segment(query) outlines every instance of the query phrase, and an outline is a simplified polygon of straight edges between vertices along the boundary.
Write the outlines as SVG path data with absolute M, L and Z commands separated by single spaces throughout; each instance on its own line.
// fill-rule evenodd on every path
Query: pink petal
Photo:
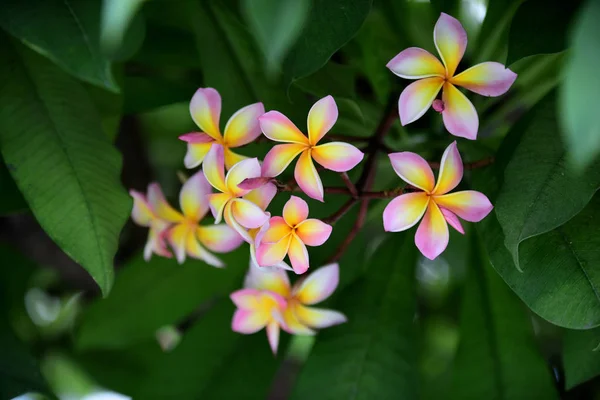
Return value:
M 316 169 L 312 161 L 310 151 L 304 151 L 301 155 L 296 165 L 294 175 L 296 182 L 305 194 L 312 198 L 323 202 L 324 194 L 323 185 Z
M 165 198 L 160 186 L 158 183 L 151 183 L 148 187 L 148 193 L 147 200 L 150 205 L 152 210 L 157 217 L 166 221 L 173 223 L 181 222 L 184 216 L 177 211 L 169 204 Z
M 290 259 L 290 263 L 295 272 L 299 275 L 304 273 L 308 270 L 309 266 L 308 261 L 308 252 L 305 245 L 296 235 L 292 234 L 288 251 L 288 256 Z
M 182 187 L 179 197 L 180 205 L 183 212 L 186 217 L 191 220 L 197 222 L 208 212 L 209 204 L 207 196 L 212 193 L 212 188 L 206 179 L 202 171 L 198 171 L 187 180 Z
M 302 134 L 294 124 L 284 115 L 277 111 L 270 111 L 259 117 L 259 121 L 262 132 L 270 139 L 274 141 L 280 142 L 295 143 L 308 145 L 308 138 Z
M 291 232 L 291 228 L 285 221 L 283 217 L 276 216 L 269 219 L 269 227 L 262 237 L 262 243 L 277 243 L 283 238 Z
M 418 248 L 425 257 L 432 260 L 444 251 L 447 246 L 449 238 L 449 234 L 447 224 L 442 213 L 434 201 L 430 201 L 424 217 L 417 230 L 415 238 L 415 242 Z
M 443 85 L 444 81 L 441 77 L 432 77 L 418 80 L 412 83 L 402 91 L 398 102 L 400 121 L 403 126 L 413 122 L 420 118 L 430 107 Z
M 449 194 L 434 197 L 434 201 L 440 206 L 454 213 L 464 220 L 471 222 L 478 222 L 488 215 L 493 208 L 492 204 L 484 194 L 476 191 L 469 190 L 467 191 L 461 191 Z
M 239 184 L 246 179 L 260 177 L 261 175 L 261 168 L 257 158 L 250 158 L 237 163 L 229 170 L 225 179 L 227 188 L 230 193 L 235 196 L 242 196 L 248 193 L 248 190 L 244 190 L 238 187 Z
M 250 334 L 255 333 L 259 331 L 265 327 L 269 320 L 269 315 L 261 312 L 250 311 L 248 310 L 239 309 L 235 311 L 232 322 L 232 330 L 239 333 L 246 334 Z
M 455 214 L 448 210 L 444 208 L 440 207 L 440 209 L 447 223 L 460 233 L 463 234 L 465 233 L 461 223 L 457 216 Z
M 426 193 L 420 192 L 402 194 L 394 199 L 386 206 L 383 215 L 384 230 L 390 232 L 398 232 L 406 230 L 417 224 L 424 214 L 427 208 L 429 201 L 429 197 Z
M 153 253 L 163 257 L 170 258 L 172 257 L 172 253 L 167 249 L 166 242 L 166 235 L 168 231 L 169 225 L 167 222 L 160 220 L 154 220 L 151 224 L 149 231 L 148 238 L 143 252 L 144 260 L 149 261 Z
M 455 188 L 460 182 L 463 176 L 463 165 L 461 157 L 457 147 L 456 140 L 446 148 L 441 161 L 438 179 L 435 187 L 432 192 L 437 195 L 445 194 Z
M 186 257 L 186 248 L 188 237 L 191 233 L 189 225 L 181 223 L 174 226 L 166 233 L 166 237 L 170 245 L 174 252 L 177 261 L 180 265 L 185 261 Z
M 295 313 L 296 306 L 290 306 L 285 309 L 283 315 L 284 320 L 285 324 L 281 327 L 288 332 L 295 335 L 314 335 L 316 332 L 300 322 Z
M 274 243 L 266 243 L 264 242 L 258 247 L 256 256 L 260 266 L 270 266 L 275 265 L 283 260 L 288 251 L 292 235 L 287 235 L 278 242 Z
M 262 176 L 267 177 L 275 177 L 281 174 L 294 159 L 303 151 L 308 147 L 304 144 L 281 144 L 273 147 L 266 155 L 262 165 Z
M 289 199 L 284 206 L 283 211 L 283 217 L 285 221 L 290 227 L 294 227 L 303 221 L 308 217 L 309 211 L 308 204 L 302 199 L 296 196 L 292 195 Z
M 305 245 L 312 246 L 319 246 L 325 243 L 331 235 L 332 230 L 332 226 L 317 219 L 307 219 L 297 225 L 296 229 L 296 233 Z
M 434 40 L 436 48 L 446 68 L 446 77 L 452 77 L 464 54 L 467 44 L 467 36 L 466 32 L 459 21 L 455 18 L 442 12 L 434 28 Z
M 307 120 L 308 132 L 309 141 L 314 147 L 321 139 L 334 125 L 338 118 L 338 109 L 334 99 L 329 95 L 316 102 L 310 109 Z
M 265 185 L 271 181 L 271 178 L 265 177 L 258 177 L 256 178 L 248 178 L 243 181 L 239 184 L 238 185 L 239 188 L 245 190 L 253 190 L 261 187 Z
M 411 152 L 400 152 L 388 154 L 390 161 L 394 170 L 402 180 L 411 185 L 421 189 L 427 192 L 431 192 L 434 188 L 435 182 L 433 173 L 428 163 L 420 156 Z
M 212 214 L 215 220 L 215 224 L 221 223 L 222 218 L 224 209 L 226 205 L 232 198 L 229 193 L 215 193 L 207 195 L 208 203 Z
M 188 143 L 187 147 L 187 151 L 184 160 L 184 164 L 186 168 L 191 169 L 196 167 L 200 165 L 210 150 L 215 141 L 207 143 L 202 143 L 198 144 L 194 143 Z
M 423 49 L 415 47 L 411 47 L 404 50 L 394 57 L 386 66 L 389 69 L 398 76 L 407 79 L 419 79 L 436 76 L 445 77 L 445 69 L 441 62 L 433 55 L 427 51 Z
M 486 62 L 476 65 L 462 72 L 451 79 L 451 83 L 465 88 L 481 95 L 493 97 L 499 96 L 507 92 L 517 78 L 517 74 L 498 62 Z
M 294 309 L 296 316 L 301 323 L 315 329 L 325 328 L 341 324 L 347 322 L 347 319 L 345 315 L 337 311 L 297 305 Z
M 204 261 L 208 264 L 215 267 L 224 267 L 225 264 L 218 258 L 201 246 L 195 234 L 194 230 L 190 229 L 186 237 L 186 252 L 190 257 Z
M 185 134 L 179 136 L 179 139 L 190 144 L 203 144 L 215 142 L 215 139 L 206 134 L 202 132 L 193 132 Z
M 216 225 L 199 226 L 196 232 L 198 238 L 203 245 L 212 251 L 220 253 L 226 253 L 234 250 L 240 246 L 243 242 L 243 238 L 232 228 L 225 224 L 220 224 Z
M 259 290 L 251 288 L 244 288 L 236 291 L 230 294 L 230 298 L 237 308 L 251 311 L 257 309 L 259 305 L 259 296 L 261 292 Z
M 265 210 L 269 205 L 277 193 L 277 187 L 271 182 L 269 182 L 256 189 L 252 190 L 243 196 L 243 198 L 252 202 L 260 207 L 261 209 Z
M 238 198 L 232 201 L 232 211 L 234 219 L 245 228 L 249 229 L 258 228 L 270 219 L 268 216 L 259 206 L 247 200 Z
M 229 170 L 238 163 L 247 159 L 248 159 L 248 157 L 238 154 L 234 152 L 228 147 L 226 147 L 224 151 L 224 160 L 226 169 Z
M 316 162 L 327 169 L 339 172 L 345 172 L 352 169 L 363 160 L 364 155 L 361 151 L 351 144 L 340 142 L 331 142 L 312 148 L 311 155 Z
M 221 109 L 221 98 L 218 92 L 212 88 L 199 88 L 192 98 L 190 104 L 190 113 L 194 121 L 203 131 L 214 139 L 218 141 L 221 137 L 219 126 L 219 122 Z
M 226 124 L 224 132 L 224 142 L 231 147 L 239 147 L 254 141 L 261 133 L 258 118 L 265 113 L 264 104 L 260 103 L 255 103 L 242 108 L 235 113 L 233 115 Z
M 266 290 L 280 295 L 285 298 L 289 297 L 291 292 L 291 287 L 287 273 L 283 270 L 279 269 L 269 270 L 262 268 L 251 267 L 246 275 L 243 287 L 261 290 Z
M 129 193 L 133 199 L 133 206 L 131 214 L 133 221 L 138 225 L 146 227 L 150 226 L 151 221 L 155 218 L 154 214 L 151 209 L 151 207 L 146 198 L 144 194 L 134 190 L 130 190 Z
M 226 224 L 233 229 L 242 237 L 244 241 L 251 244 L 253 243 L 253 239 L 248 230 L 241 225 L 234 217 L 233 213 L 232 200 L 226 204 L 224 209 L 223 214 Z
M 270 347 L 274 355 L 275 353 L 276 355 L 278 346 L 280 330 L 279 325 L 276 321 L 272 321 L 267 325 L 266 330 L 267 336 Z
M 472 140 L 476 139 L 477 135 L 479 122 L 477 113 L 474 107 L 464 94 L 459 91 L 456 87 L 449 83 L 445 83 L 442 97 L 444 104 L 444 110 L 442 114 L 445 127 L 453 135 L 466 138 Z
M 339 283 L 339 266 L 336 262 L 322 267 L 313 272 L 304 279 L 295 284 L 293 291 L 293 296 L 301 302 L 302 304 L 311 305 L 318 303 L 328 298 L 335 290 Z
M 216 144 L 211 147 L 204 160 L 202 168 L 207 181 L 216 189 L 221 192 L 227 192 L 227 186 L 225 182 L 224 163 L 224 150 L 222 146 Z

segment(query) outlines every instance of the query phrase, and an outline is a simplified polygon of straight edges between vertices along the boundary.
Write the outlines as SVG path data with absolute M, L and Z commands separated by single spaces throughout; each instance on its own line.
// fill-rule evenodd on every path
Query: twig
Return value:
M 346 185 L 353 198 L 357 198 L 358 196 L 358 192 L 356 187 L 349 177 L 347 173 L 345 172 L 341 172 L 340 175 L 342 179 Z
M 358 201 L 358 199 L 354 198 L 350 198 L 342 207 L 333 214 L 327 218 L 323 219 L 323 222 L 330 224 L 330 225 L 335 223 L 336 222 L 348 212 Z

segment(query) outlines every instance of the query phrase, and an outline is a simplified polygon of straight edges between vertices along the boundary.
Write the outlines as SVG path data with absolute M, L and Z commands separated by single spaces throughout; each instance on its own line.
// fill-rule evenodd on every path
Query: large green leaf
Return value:
M 463 293 L 460 320 L 460 343 L 453 368 L 452 398 L 464 400 L 471 399 L 558 399 L 550 371 L 538 349 L 534 336 L 531 321 L 519 299 L 514 295 L 494 270 L 476 240 L 473 241 L 471 261 Z
M 370 11 L 372 0 L 314 0 L 313 5 L 306 24 L 297 42 L 284 62 L 283 69 L 285 82 L 289 83 L 313 73 L 324 65 L 334 53 L 350 40 L 358 31 Z
M 346 314 L 348 322 L 339 326 L 323 330 L 317 338 L 316 344 L 302 370 L 292 399 L 379 399 L 416 398 L 416 328 L 413 321 L 416 305 L 414 270 L 416 259 L 416 249 L 412 240 L 408 235 L 392 235 L 381 246 L 372 258 L 367 272 L 361 279 L 345 288 L 334 305 L 336 309 Z M 404 244 L 399 242 L 404 238 Z
M 532 310 L 543 318 L 557 325 L 573 329 L 587 329 L 600 325 L 600 278 L 595 270 L 595 266 L 600 264 L 600 255 L 596 250 L 600 244 L 595 223 L 600 217 L 600 198 L 596 195 L 590 204 L 579 214 L 566 224 L 548 233 L 529 239 L 523 243 L 520 253 L 524 270 L 520 273 L 515 267 L 510 253 L 504 245 L 504 233 L 494 214 L 489 215 L 478 226 L 482 233 L 493 266 L 511 288 Z M 490 172 L 488 167 L 488 171 L 478 171 L 473 176 L 476 189 L 486 192 L 493 202 L 494 192 L 488 188 L 496 179 Z
M 234 252 L 219 256 L 228 266 L 224 269 L 217 269 L 197 260 L 189 260 L 182 266 L 178 265 L 175 260 L 155 257 L 148 264 L 139 255 L 118 274 L 113 291 L 107 299 L 98 300 L 91 304 L 82 318 L 76 339 L 77 346 L 82 349 L 99 348 L 121 348 L 152 337 L 161 326 L 177 323 L 204 303 L 213 299 L 226 296 L 241 284 L 243 275 L 248 266 L 248 250 L 245 245 Z
M 266 66 L 269 71 L 274 72 L 279 68 L 285 56 L 297 38 L 301 31 L 311 6 L 311 0 L 244 0 L 242 4 L 249 24 L 266 60 Z
M 97 0 L 4 0 L 0 17 L 0 25 L 7 31 L 35 50 L 46 56 L 74 76 L 94 84 L 102 86 L 113 91 L 118 91 L 118 87 L 112 75 L 110 62 L 101 52 L 99 42 L 99 31 L 101 2 Z
M 265 398 L 281 359 L 274 357 L 269 348 L 264 330 L 251 336 L 244 336 L 231 331 L 231 319 L 235 308 L 229 299 L 225 299 L 207 311 L 184 335 L 180 344 L 171 353 L 163 353 L 156 343 L 140 343 L 130 348 L 111 351 L 91 352 L 81 355 L 81 359 L 86 368 L 99 383 L 135 398 L 150 399 L 168 399 L 172 398 L 193 399 L 243 398 L 256 399 Z M 243 385 L 237 383 L 248 383 Z
M 579 176 L 569 169 L 566 160 L 566 152 L 560 138 L 556 113 L 555 96 L 551 93 L 530 112 L 531 122 L 517 125 L 514 129 L 521 134 L 521 138 L 504 172 L 504 181 L 497 199 L 495 211 L 505 234 L 505 244 L 512 255 L 515 265 L 520 269 L 526 268 L 526 263 L 521 267 L 519 252 L 519 245 L 522 241 L 549 231 L 563 224 L 581 211 L 590 200 L 600 185 L 600 167 L 592 168 L 584 176 Z
M 600 26 L 598 22 L 600 18 L 600 2 L 595 0 L 589 0 L 577 18 L 571 42 L 572 51 L 563 76 L 565 76 L 560 99 L 561 121 L 564 128 L 563 136 L 569 148 L 569 161 L 581 171 L 592 162 L 600 150 L 600 123 L 596 112 L 597 94 L 600 90 L 600 79 L 596 66 L 600 64 Z
M 24 199 L 10 174 L 8 170 L 8 166 L 6 166 L 0 154 L 0 192 L 2 195 L 0 198 L 0 216 L 13 213 L 20 212 L 27 210 L 27 204 Z
M 3 56 L 0 65 L 0 73 L 5 82 L 0 93 L 0 149 L 12 175 L 41 226 L 60 247 L 91 274 L 106 296 L 109 292 L 113 279 L 113 258 L 117 248 L 119 234 L 131 208 L 131 201 L 119 181 L 121 158 L 102 130 L 101 121 L 84 88 L 77 82 L 49 61 L 23 46 L 14 45 L 5 34 L 0 39 L 0 52 Z
M 567 36 L 571 18 L 580 4 L 580 0 L 565 1 L 561 0 L 529 0 L 520 5 L 512 21 L 509 34 L 507 64 L 511 64 L 519 59 L 536 54 L 545 54 L 561 52 L 567 48 Z
M 476 40 L 472 49 L 474 50 L 473 64 L 488 61 L 504 61 L 506 53 L 506 44 L 512 19 L 518 7 L 525 0 L 489 0 L 487 6 L 485 17 Z
M 563 347 L 562 352 L 566 383 L 566 389 L 568 390 L 599 375 L 600 375 L 600 328 L 588 330 L 567 330 L 563 338 Z

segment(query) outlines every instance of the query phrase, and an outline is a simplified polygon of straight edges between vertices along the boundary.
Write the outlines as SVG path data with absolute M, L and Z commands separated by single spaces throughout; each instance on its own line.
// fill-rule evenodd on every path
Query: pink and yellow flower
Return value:
M 395 74 L 406 79 L 417 79 L 401 93 L 399 100 L 399 114 L 402 125 L 406 125 L 420 118 L 434 102 L 434 108 L 441 113 L 446 127 L 451 134 L 469 139 L 476 139 L 479 122 L 477 113 L 473 105 L 456 86 L 462 87 L 483 96 L 495 97 L 506 93 L 518 75 L 498 62 L 485 62 L 471 67 L 456 75 L 455 72 L 464 54 L 467 44 L 467 34 L 458 20 L 442 12 L 434 28 L 434 42 L 442 62 L 424 49 L 413 47 L 403 50 L 388 63 L 387 67 Z M 442 100 L 435 100 L 440 90 L 442 90 Z
M 173 249 L 178 262 L 183 263 L 187 256 L 202 260 L 213 266 L 220 267 L 224 266 L 221 260 L 208 251 L 209 250 L 219 253 L 229 252 L 240 246 L 243 240 L 234 230 L 224 224 L 203 226 L 198 224 L 207 213 L 209 208 L 207 196 L 211 193 L 211 188 L 203 174 L 201 170 L 187 180 L 181 189 L 179 199 L 182 213 L 176 210 L 167 202 L 158 186 L 151 186 L 148 197 L 149 203 L 161 219 L 173 225 L 166 233 L 166 238 Z
M 314 329 L 320 329 L 340 324 L 347 321 L 345 315 L 337 311 L 313 307 L 312 306 L 328 298 L 337 288 L 339 281 L 339 264 L 331 264 L 318 269 L 305 278 L 300 280 L 292 287 L 286 272 L 281 269 L 274 269 L 268 270 L 251 267 L 247 274 L 243 289 L 235 292 L 230 296 L 238 308 L 232 322 L 232 329 L 237 332 L 244 333 L 252 333 L 266 327 L 269 341 L 274 354 L 277 350 L 280 328 L 292 334 L 311 335 L 315 333 Z
M 188 143 L 188 147 L 184 162 L 186 168 L 193 168 L 201 164 L 211 147 L 215 144 L 221 145 L 224 149 L 224 157 L 227 170 L 237 163 L 247 158 L 231 151 L 230 149 L 242 146 L 255 140 L 261 133 L 258 121 L 258 117 L 265 113 L 263 103 L 255 103 L 242 108 L 232 115 L 225 127 L 224 134 L 221 134 L 220 127 L 221 98 L 218 92 L 212 88 L 200 88 L 195 93 L 190 103 L 190 113 L 195 123 L 203 131 L 184 134 L 178 138 Z
M 389 154 L 389 158 L 396 173 L 407 183 L 421 190 L 417 192 L 408 193 L 398 196 L 389 203 L 382 214 L 385 231 L 396 232 L 407 230 L 415 225 L 423 218 L 416 232 L 415 243 L 423 255 L 430 259 L 435 259 L 447 246 L 449 238 L 448 223 L 461 233 L 465 233 L 458 217 L 470 222 L 478 222 L 488 215 L 493 207 L 488 198 L 482 193 L 470 190 L 448 193 L 456 187 L 462 179 L 463 173 L 463 164 L 455 141 L 444 151 L 436 184 L 430 165 L 423 158 L 413 152 L 402 152 Z
M 300 157 L 296 165 L 294 175 L 299 186 L 309 197 L 322 201 L 324 196 L 323 185 L 314 164 L 313 160 L 325 168 L 337 172 L 346 172 L 355 167 L 363 158 L 364 154 L 354 146 L 341 142 L 332 142 L 319 145 L 317 144 L 333 126 L 338 119 L 338 108 L 332 96 L 328 96 L 314 103 L 308 115 L 308 138 L 285 116 L 278 111 L 270 111 L 259 118 L 261 130 L 270 140 L 287 143 L 274 146 L 266 156 L 262 168 L 262 175 L 266 177 L 275 177 L 281 174 L 292 161 L 300 154 Z
M 147 198 L 144 194 L 134 190 L 130 190 L 130 194 L 134 200 L 132 212 L 132 218 L 135 223 L 141 226 L 149 228 L 148 238 L 143 252 L 144 260 L 149 261 L 153 253 L 168 258 L 172 257 L 171 252 L 167 249 L 164 237 L 171 223 L 158 217 L 158 216 L 152 208 Z M 157 183 L 149 185 L 148 192 L 152 190 L 163 193 Z
M 261 238 L 261 243 L 257 250 L 256 257 L 260 266 L 272 266 L 281 262 L 288 254 L 293 270 L 298 274 L 304 273 L 309 267 L 309 257 L 306 246 L 320 246 L 328 239 L 332 231 L 332 226 L 317 219 L 307 219 L 309 211 L 308 204 L 302 199 L 292 195 L 290 199 L 285 205 L 283 211 L 283 217 L 278 216 L 270 218 L 269 227 Z
M 208 202 L 216 224 L 224 218 L 227 225 L 234 229 L 247 243 L 252 243 L 253 239 L 248 230 L 260 228 L 269 220 L 269 215 L 264 211 L 277 192 L 277 188 L 273 183 L 269 182 L 253 190 L 240 188 L 239 184 L 247 179 L 261 177 L 261 166 L 256 158 L 242 160 L 233 166 L 225 177 L 224 168 L 224 150 L 222 146 L 216 145 L 209 150 L 203 164 L 203 172 L 208 182 L 221 193 L 208 194 Z

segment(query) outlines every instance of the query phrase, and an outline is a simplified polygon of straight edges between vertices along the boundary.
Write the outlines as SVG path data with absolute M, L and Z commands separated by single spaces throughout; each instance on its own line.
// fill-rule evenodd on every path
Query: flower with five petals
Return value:
M 260 117 L 259 121 L 262 132 L 273 141 L 287 143 L 274 146 L 265 157 L 262 167 L 262 175 L 266 177 L 275 177 L 281 174 L 285 169 L 299 154 L 300 156 L 294 171 L 295 180 L 302 191 L 312 198 L 323 201 L 324 194 L 322 182 L 314 165 L 313 160 L 325 168 L 337 172 L 346 172 L 355 167 L 363 158 L 364 154 L 354 146 L 343 142 L 332 142 L 319 145 L 317 144 L 333 126 L 337 120 L 338 116 L 337 106 L 332 96 L 326 96 L 315 103 L 309 111 L 307 123 L 308 127 L 308 138 L 288 119 L 278 111 L 270 111 Z
M 286 271 L 279 269 L 268 270 L 251 268 L 248 273 L 245 280 L 245 287 L 269 291 L 277 294 L 286 300 L 285 308 L 282 312 L 283 320 L 281 324 L 282 328 L 292 334 L 298 334 L 311 335 L 315 333 L 314 329 L 321 329 L 346 322 L 346 317 L 341 313 L 333 310 L 318 308 L 312 306 L 325 300 L 334 292 L 339 283 L 339 266 L 336 262 L 322 267 L 297 281 L 292 287 Z
M 397 232 L 406 230 L 415 225 L 423 218 L 416 232 L 415 243 L 423 255 L 430 259 L 435 259 L 447 246 L 449 238 L 448 223 L 462 234 L 464 231 L 458 217 L 470 222 L 478 222 L 488 215 L 493 207 L 488 198 L 482 193 L 470 190 L 448 193 L 456 187 L 462 179 L 463 173 L 463 165 L 455 141 L 444 151 L 436 184 L 430 165 L 423 158 L 413 152 L 402 152 L 389 154 L 390 161 L 396 173 L 406 182 L 422 191 L 403 194 L 392 200 L 386 207 L 383 214 L 384 227 L 386 231 Z
M 219 127 L 221 108 L 221 98 L 218 92 L 212 88 L 201 88 L 196 91 L 190 103 L 190 113 L 195 123 L 202 131 L 181 135 L 179 139 L 188 143 L 188 147 L 184 162 L 186 168 L 193 168 L 201 164 L 211 147 L 215 144 L 221 145 L 224 149 L 225 168 L 230 169 L 237 163 L 247 158 L 229 150 L 253 142 L 261 133 L 257 118 L 266 112 L 262 103 L 255 103 L 242 108 L 232 115 L 225 127 L 223 136 Z
M 307 203 L 299 197 L 291 196 L 290 200 L 285 204 L 283 211 L 283 217 L 272 217 L 269 221 L 269 227 L 262 237 L 260 246 L 258 247 L 256 256 L 260 266 L 273 266 L 280 262 L 288 255 L 293 269 L 298 274 L 303 274 L 309 267 L 309 258 L 306 246 L 320 246 L 328 239 L 332 231 L 332 226 L 317 219 L 307 219 L 309 211 Z
M 170 223 L 158 217 L 152 208 L 147 198 L 144 194 L 134 190 L 130 190 L 130 194 L 134 200 L 132 212 L 132 219 L 138 225 L 149 228 L 148 238 L 143 253 L 145 261 L 149 261 L 153 253 L 168 258 L 172 257 L 171 252 L 167 249 L 164 236 L 170 225 Z M 162 193 L 160 187 L 157 183 L 149 184 L 148 193 L 155 191 Z
M 247 243 L 252 243 L 253 239 L 247 230 L 259 228 L 269 220 L 269 215 L 264 211 L 277 192 L 276 187 L 271 181 L 253 190 L 240 188 L 239 184 L 248 179 L 261 177 L 261 166 L 256 158 L 242 160 L 228 170 L 226 177 L 224 171 L 224 148 L 219 145 L 214 145 L 207 154 L 203 164 L 203 171 L 206 178 L 211 185 L 221 193 L 212 193 L 207 196 L 211 211 L 215 219 L 215 223 L 219 223 L 224 218 L 227 225 L 234 229 Z
M 479 121 L 477 113 L 469 99 L 455 87 L 459 86 L 484 96 L 495 97 L 506 93 L 518 75 L 498 62 L 485 62 L 471 67 L 456 75 L 456 69 L 464 54 L 467 44 L 467 34 L 458 20 L 442 12 L 434 28 L 434 42 L 443 64 L 433 55 L 424 49 L 413 47 L 405 49 L 393 58 L 386 66 L 395 74 L 406 79 L 417 79 L 401 93 L 399 100 L 399 113 L 402 126 L 406 125 L 420 118 L 433 103 L 435 111 L 441 112 L 445 126 L 451 134 L 473 140 L 477 136 Z M 440 90 L 442 90 L 442 99 L 435 100 Z
M 148 198 L 151 205 L 159 217 L 173 225 L 166 234 L 166 238 L 173 249 L 178 262 L 183 263 L 187 256 L 202 260 L 211 265 L 217 267 L 224 266 L 223 262 L 207 250 L 222 253 L 229 252 L 240 246 L 243 240 L 236 232 L 225 224 L 213 225 L 200 225 L 199 223 L 207 213 L 209 209 L 207 195 L 211 193 L 211 188 L 200 170 L 187 180 L 180 191 L 179 200 L 182 212 L 175 210 L 166 200 L 161 191 L 151 187 Z

